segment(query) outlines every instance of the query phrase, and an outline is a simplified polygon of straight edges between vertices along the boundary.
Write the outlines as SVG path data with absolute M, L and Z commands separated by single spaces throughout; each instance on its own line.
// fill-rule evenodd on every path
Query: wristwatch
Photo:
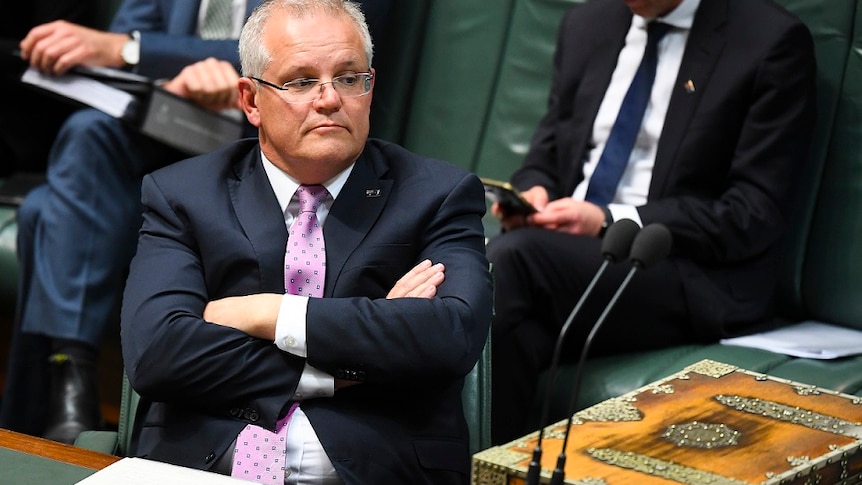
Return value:
M 121 56 L 126 65 L 130 67 L 137 66 L 140 60 L 140 32 L 136 30 L 129 32 L 129 39 L 123 46 L 121 52 Z
M 604 206 L 603 205 L 602 209 L 604 213 L 604 219 L 597 237 L 601 238 L 604 236 L 609 226 L 614 223 L 613 217 L 608 207 Z

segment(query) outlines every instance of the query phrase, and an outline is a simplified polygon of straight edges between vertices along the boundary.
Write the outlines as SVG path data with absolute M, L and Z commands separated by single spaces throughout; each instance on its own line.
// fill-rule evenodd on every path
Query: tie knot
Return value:
M 647 25 L 648 42 L 653 43 L 658 43 L 660 39 L 672 29 L 672 25 L 665 23 L 657 21 L 650 21 Z
M 297 188 L 296 195 L 299 201 L 300 212 L 316 212 L 321 202 L 329 196 L 327 189 L 321 185 L 301 185 Z

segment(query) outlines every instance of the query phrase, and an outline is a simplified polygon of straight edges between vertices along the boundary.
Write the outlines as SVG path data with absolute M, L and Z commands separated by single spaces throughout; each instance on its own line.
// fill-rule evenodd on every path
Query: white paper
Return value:
M 68 73 L 58 76 L 47 75 L 31 67 L 22 74 L 21 82 L 31 84 L 85 104 L 97 109 L 117 118 L 123 117 L 128 107 L 135 99 L 133 95 L 93 79 L 80 75 Z
M 80 485 L 153 485 L 248 485 L 250 482 L 227 476 L 213 473 L 140 458 L 124 458 L 76 483 Z
M 721 340 L 721 344 L 758 348 L 792 356 L 817 359 L 831 359 L 858 354 L 862 354 L 862 331 L 814 321 L 807 321 L 757 334 Z

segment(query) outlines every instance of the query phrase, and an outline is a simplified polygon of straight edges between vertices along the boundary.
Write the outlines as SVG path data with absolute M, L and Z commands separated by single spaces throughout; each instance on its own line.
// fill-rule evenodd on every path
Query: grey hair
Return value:
M 373 54 L 373 44 L 369 29 L 364 15 L 358 4 L 350 0 L 264 0 L 253 12 L 243 27 L 239 40 L 239 53 L 242 75 L 260 77 L 271 61 L 271 56 L 263 42 L 263 31 L 272 14 L 277 10 L 284 10 L 297 17 L 302 17 L 318 11 L 324 12 L 332 15 L 346 15 L 356 26 L 364 45 L 368 66 L 371 66 Z

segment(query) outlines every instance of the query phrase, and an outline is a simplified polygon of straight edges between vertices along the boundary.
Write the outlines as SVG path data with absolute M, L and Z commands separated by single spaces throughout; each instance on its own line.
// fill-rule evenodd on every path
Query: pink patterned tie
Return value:
M 325 253 L 323 233 L 316 212 L 321 202 L 330 196 L 328 192 L 322 185 L 300 185 L 296 192 L 300 206 L 299 212 L 290 229 L 285 258 L 285 290 L 291 294 L 312 297 L 322 297 L 325 278 Z M 286 416 L 277 422 L 275 433 L 255 425 L 247 425 L 238 435 L 231 476 L 264 484 L 280 485 L 284 484 L 287 425 L 290 418 L 299 403 L 294 402 Z
M 285 288 L 288 293 L 298 295 L 312 297 L 322 297 L 325 278 L 325 252 L 323 232 L 316 213 L 321 202 L 330 196 L 328 192 L 322 185 L 300 185 L 296 192 L 300 205 L 299 214 L 292 224 L 289 235 L 285 259 Z
M 234 452 L 234 460 L 231 473 L 232 477 L 268 485 L 284 485 L 286 461 L 286 445 L 287 425 L 293 413 L 298 406 L 298 402 L 294 402 L 285 417 L 277 422 L 275 433 L 259 426 L 248 424 L 238 435 Z

